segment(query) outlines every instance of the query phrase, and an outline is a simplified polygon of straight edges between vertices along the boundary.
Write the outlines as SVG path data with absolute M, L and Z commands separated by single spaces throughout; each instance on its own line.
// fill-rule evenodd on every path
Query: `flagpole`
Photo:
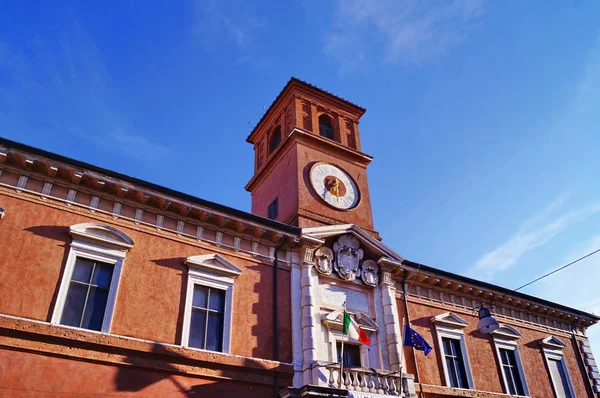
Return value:
M 405 318 L 403 315 L 402 319 L 402 323 L 401 336 L 402 340 L 401 344 L 400 361 L 400 376 L 402 379 L 403 372 L 404 352 L 404 346 L 406 337 Z M 400 395 L 401 390 L 398 391 L 399 395 Z
M 340 389 L 343 381 L 343 377 L 344 349 L 344 343 L 345 337 L 344 326 L 345 322 L 346 304 L 346 296 L 345 299 L 343 303 L 342 333 L 341 351 L 340 360 L 340 372 L 339 385 Z
M 406 279 L 406 272 L 405 274 L 403 283 L 404 295 L 403 293 L 404 298 L 405 318 L 410 327 L 411 321 L 409 312 L 408 301 L 408 296 L 410 288 L 410 283 L 407 288 Z M 423 397 L 422 385 L 420 377 L 419 370 L 416 353 L 414 345 L 413 344 L 412 350 L 415 368 L 415 377 L 416 375 L 415 382 L 419 383 L 420 390 L 420 394 L 421 398 Z M 406 333 L 406 331 L 403 332 Z

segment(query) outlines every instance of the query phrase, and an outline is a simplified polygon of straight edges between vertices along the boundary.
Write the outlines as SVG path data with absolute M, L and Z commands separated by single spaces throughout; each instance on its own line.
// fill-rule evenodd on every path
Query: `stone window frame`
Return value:
M 343 318 L 339 319 L 343 314 L 344 310 L 334 310 L 323 318 L 323 323 L 327 326 L 328 340 L 328 352 L 331 362 L 337 362 L 338 353 L 337 350 L 337 343 L 342 342 L 357 345 L 360 347 L 361 368 L 372 368 L 369 357 L 369 349 L 373 348 L 378 345 L 378 327 L 377 323 L 364 313 L 359 311 L 347 311 L 367 334 L 372 344 L 368 346 L 343 334 Z
M 69 233 L 72 237 L 71 243 L 51 320 L 51 324 L 97 332 L 94 330 L 60 324 L 75 265 L 78 259 L 91 260 L 113 265 L 113 269 L 108 296 L 101 328 L 99 332 L 104 333 L 110 333 L 118 292 L 122 270 L 127 252 L 133 247 L 134 241 L 122 231 L 107 225 L 96 223 L 83 223 L 74 225 L 69 228 Z
M 543 353 L 545 362 L 552 385 L 554 394 L 556 395 L 556 380 L 554 379 L 550 370 L 550 360 L 556 360 L 560 362 L 564 369 L 566 380 L 564 380 L 572 398 L 576 397 L 571 380 L 571 377 L 564 356 L 563 350 L 567 345 L 554 336 L 550 336 L 543 339 L 540 343 Z
M 184 263 L 188 266 L 186 294 L 181 341 L 182 346 L 190 349 L 206 351 L 211 351 L 203 349 L 189 346 L 189 340 L 191 321 L 191 317 L 194 287 L 197 285 L 225 291 L 225 303 L 223 325 L 222 353 L 230 353 L 233 307 L 234 281 L 242 272 L 242 270 L 224 258 L 217 254 L 189 256 Z
M 530 396 L 528 385 L 524 371 L 523 365 L 518 348 L 517 340 L 521 338 L 522 334 L 512 327 L 501 323 L 498 329 L 491 333 L 494 344 L 496 357 L 500 366 L 503 384 L 506 394 L 509 394 L 508 382 L 504 372 L 500 349 L 506 349 L 514 352 L 516 362 L 523 389 L 526 397 Z
M 440 350 L 442 366 L 444 374 L 444 382 L 447 387 L 465 390 L 475 390 L 475 388 L 465 337 L 463 329 L 468 326 L 468 322 L 451 312 L 448 312 L 432 317 L 431 321 L 434 325 Z M 469 388 L 467 389 L 456 387 L 451 387 L 448 371 L 445 359 L 444 347 L 442 338 L 447 338 L 457 340 L 459 341 Z

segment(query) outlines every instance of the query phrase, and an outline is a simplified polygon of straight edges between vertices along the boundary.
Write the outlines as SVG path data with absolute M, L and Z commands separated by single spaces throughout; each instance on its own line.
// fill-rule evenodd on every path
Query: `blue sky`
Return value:
M 600 247 L 600 187 L 598 183 L 600 130 L 600 3 L 594 0 L 531 2 L 352 0 L 284 2 L 194 1 L 132 1 L 103 2 L 0 2 L 0 135 L 244 210 L 250 210 L 250 195 L 242 189 L 252 174 L 253 152 L 245 137 L 291 76 L 300 78 L 368 108 L 360 124 L 363 150 L 374 157 L 369 176 L 376 228 L 387 244 L 409 259 L 513 288 Z M 523 291 L 600 315 L 600 254 L 527 288 Z M 596 355 L 600 358 L 600 325 L 589 330 Z

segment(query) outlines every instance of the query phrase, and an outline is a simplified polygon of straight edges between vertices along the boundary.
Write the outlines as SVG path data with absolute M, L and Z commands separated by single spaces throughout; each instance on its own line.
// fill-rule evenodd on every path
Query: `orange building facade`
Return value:
M 585 331 L 600 320 L 597 316 L 404 259 L 385 244 L 373 223 L 366 169 L 372 158 L 361 150 L 359 120 L 366 110 L 302 81 L 292 78 L 248 137 L 255 150 L 254 175 L 245 188 L 252 193 L 252 213 L 247 213 L 15 142 L 0 140 L 0 397 L 109 396 L 336 397 L 559 397 L 600 397 L 600 376 Z M 500 327 L 491 333 L 478 332 L 477 309 L 489 308 Z M 432 347 L 430 354 L 405 345 L 407 324 Z M 371 341 L 364 345 L 343 333 L 344 313 Z

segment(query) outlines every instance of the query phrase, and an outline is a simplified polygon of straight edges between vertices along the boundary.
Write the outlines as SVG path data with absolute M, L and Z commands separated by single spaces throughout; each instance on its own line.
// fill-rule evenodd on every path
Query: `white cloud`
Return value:
M 484 0 L 456 0 L 449 2 L 425 2 L 418 0 L 399 1 L 395 0 L 337 0 L 334 13 L 335 30 L 328 32 L 325 39 L 324 50 L 325 54 L 340 62 L 343 71 L 356 68 L 366 58 L 389 62 L 414 63 L 418 64 L 432 60 L 442 55 L 450 48 L 464 41 L 483 13 Z
M 264 19 L 257 17 L 254 12 L 250 4 L 233 0 L 224 1 L 209 0 L 197 0 L 193 3 L 194 15 L 194 20 L 191 31 L 193 35 L 199 38 L 206 49 L 216 49 L 221 37 L 227 37 L 235 42 L 240 50 L 249 51 L 254 47 L 255 41 L 254 37 L 257 31 L 262 29 L 265 25 Z
M 554 215 L 564 203 L 566 198 L 566 194 L 561 194 L 546 207 L 525 221 L 516 233 L 500 246 L 482 256 L 466 273 L 472 276 L 484 280 L 492 280 L 497 273 L 504 271 L 512 266 L 526 253 L 538 247 L 543 245 L 562 232 L 569 226 L 590 216 L 600 210 L 600 205 L 596 204 L 563 214 L 559 216 Z

